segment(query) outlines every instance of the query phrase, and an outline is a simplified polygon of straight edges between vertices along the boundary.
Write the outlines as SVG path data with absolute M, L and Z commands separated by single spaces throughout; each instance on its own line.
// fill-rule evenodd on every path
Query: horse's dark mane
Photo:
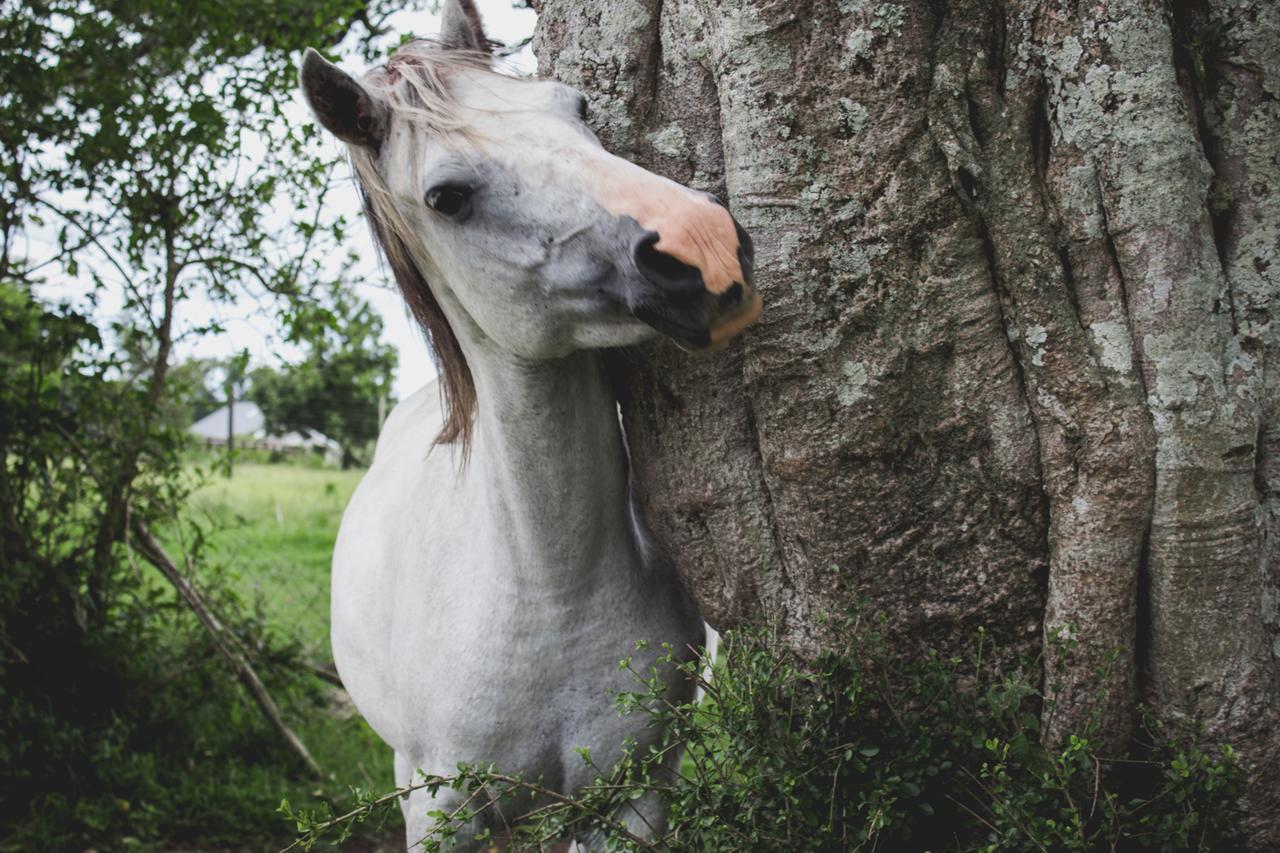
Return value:
M 384 222 L 363 185 L 357 180 L 365 212 L 375 243 L 394 276 L 403 298 L 426 337 L 438 371 L 444 412 L 443 426 L 432 444 L 461 443 L 464 458 L 469 454 L 477 406 L 476 391 L 472 375 L 458 339 L 439 304 L 401 237 Z
M 416 238 L 398 214 L 381 173 L 378 153 L 358 146 L 349 147 L 353 170 L 375 244 L 392 272 L 405 302 L 425 334 L 439 373 L 444 415 L 442 430 L 434 439 L 435 444 L 461 443 L 464 460 L 470 451 L 477 405 L 474 380 L 457 337 L 408 248 Z M 365 76 L 363 83 L 388 103 L 393 114 L 445 139 L 467 136 L 467 129 L 445 82 L 446 76 L 458 70 L 488 70 L 492 58 L 477 51 L 460 50 L 427 40 L 415 40 L 402 45 L 386 63 Z

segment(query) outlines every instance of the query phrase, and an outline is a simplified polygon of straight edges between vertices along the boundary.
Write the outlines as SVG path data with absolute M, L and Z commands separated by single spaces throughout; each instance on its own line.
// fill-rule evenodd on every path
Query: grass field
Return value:
M 231 480 L 216 476 L 192 496 L 187 508 L 206 528 L 206 562 L 219 566 L 244 602 L 258 611 L 268 632 L 301 645 L 303 657 L 317 664 L 329 664 L 329 575 L 332 550 L 343 511 L 363 472 L 308 468 L 285 464 L 236 464 Z M 340 691 L 334 690 L 330 707 L 293 701 L 289 695 L 278 697 L 291 724 L 330 778 L 329 795 L 343 796 L 352 785 L 379 792 L 393 788 L 392 753 L 368 727 Z M 303 779 L 260 779 L 252 784 L 273 809 L 284 796 L 296 806 L 306 806 L 316 787 Z M 401 846 L 401 828 L 389 827 L 379 836 Z M 378 849 L 367 837 L 360 849 Z
M 237 464 L 232 479 L 217 477 L 193 496 L 188 508 L 212 530 L 206 547 L 212 549 L 209 555 L 227 571 L 235 588 L 248 604 L 261 608 L 270 629 L 300 643 L 316 661 L 329 661 L 329 574 L 333 547 L 343 510 L 364 471 L 313 469 L 283 464 Z

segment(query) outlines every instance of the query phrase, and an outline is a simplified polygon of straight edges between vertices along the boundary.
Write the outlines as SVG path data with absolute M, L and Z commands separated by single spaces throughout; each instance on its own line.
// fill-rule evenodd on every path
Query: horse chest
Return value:
M 476 694 L 482 688 L 468 686 L 478 682 L 488 694 L 540 694 L 559 680 L 572 680 L 581 666 L 591 666 L 596 648 L 635 640 L 631 635 L 644 629 L 643 602 L 625 578 L 636 571 L 627 554 L 609 555 L 581 581 L 542 585 L 521 577 L 505 554 L 486 559 L 486 547 L 472 545 L 470 558 L 445 558 L 451 570 L 435 573 L 432 584 L 412 583 L 402 579 L 390 613 L 391 634 L 395 638 L 389 659 L 406 694 L 430 690 L 430 685 L 450 685 L 462 693 Z M 427 553 L 424 563 L 434 558 Z
M 388 482 L 375 480 L 367 494 L 356 496 L 345 520 L 334 564 L 334 651 L 342 676 L 355 702 L 378 733 L 401 753 L 425 755 L 445 743 L 452 754 L 441 761 L 507 756 L 521 762 L 520 752 L 533 744 L 589 737 L 579 726 L 571 736 L 561 733 L 566 722 L 585 718 L 613 721 L 609 693 L 632 686 L 617 674 L 617 661 L 631 652 L 637 639 L 683 639 L 650 603 L 635 578 L 643 571 L 633 547 L 613 542 L 592 550 L 593 565 L 539 565 L 514 555 L 502 536 L 475 523 L 474 504 L 463 499 L 439 500 L 410 488 L 395 503 L 369 497 L 384 494 Z M 428 525 L 399 507 L 435 510 Z M 514 730 L 523 733 L 518 742 L 506 743 Z

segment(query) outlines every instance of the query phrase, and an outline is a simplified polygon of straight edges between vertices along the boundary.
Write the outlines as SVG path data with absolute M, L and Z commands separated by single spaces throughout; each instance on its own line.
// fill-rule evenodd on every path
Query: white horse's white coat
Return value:
M 396 120 L 388 99 L 311 55 L 303 65 L 303 86 L 321 122 L 343 138 L 376 153 L 379 174 L 413 241 L 408 249 L 448 319 L 475 382 L 476 420 L 469 460 L 456 445 L 433 445 L 441 400 L 434 392 L 418 393 L 395 408 L 381 434 L 373 463 L 346 510 L 333 559 L 332 647 L 341 677 L 361 713 L 396 753 L 397 783 L 409 784 L 415 770 L 448 775 L 460 761 L 490 763 L 558 790 L 573 791 L 597 775 L 574 749 L 587 746 L 600 768 L 611 767 L 627 737 L 644 745 L 658 738 L 642 715 L 620 717 L 613 709 L 613 695 L 638 685 L 616 665 L 642 640 L 686 650 L 703 642 L 703 625 L 671 570 L 633 524 L 628 462 L 614 400 L 593 347 L 630 345 L 654 334 L 639 314 L 704 344 L 735 333 L 760 311 L 749 281 L 750 242 L 715 202 L 606 153 L 577 116 L 578 95 L 557 83 L 516 81 L 477 70 L 455 69 L 449 92 L 478 144 L 470 153 L 437 142 L 411 121 Z M 431 830 L 430 810 L 456 808 L 460 794 L 417 791 L 404 805 L 410 844 Z M 475 209 L 464 216 L 445 216 L 425 201 L 436 187 L 467 185 Z M 655 803 L 642 801 L 621 817 L 638 833 L 660 832 L 664 818 Z M 458 20 L 461 8 L 452 0 L 445 13 Z M 688 696 L 689 685 L 677 681 L 674 696 Z M 648 651 L 636 663 L 645 668 L 657 655 Z M 467 844 L 478 824 L 459 838 Z
M 334 558 L 332 616 L 335 660 L 351 695 L 373 728 L 397 751 L 397 783 L 409 783 L 414 769 L 447 775 L 459 761 L 490 761 L 564 791 L 589 783 L 596 772 L 585 766 L 573 747 L 590 746 L 597 762 L 607 769 L 625 737 L 652 738 L 639 718 L 621 717 L 611 710 L 612 692 L 637 687 L 616 665 L 642 639 L 673 642 L 679 648 L 702 641 L 702 624 L 678 598 L 678 590 L 644 562 L 629 517 L 625 457 L 613 402 L 592 353 L 582 353 L 534 369 L 501 358 L 471 363 L 481 389 L 475 448 L 461 477 L 451 448 L 429 449 L 431 436 L 418 425 L 434 418 L 435 394 L 420 393 L 396 407 L 383 432 L 374 462 L 345 514 Z M 407 803 L 408 838 L 421 838 L 429 828 L 426 811 L 457 804 L 451 795 L 434 804 L 421 792 Z M 662 822 L 653 811 L 644 819 Z

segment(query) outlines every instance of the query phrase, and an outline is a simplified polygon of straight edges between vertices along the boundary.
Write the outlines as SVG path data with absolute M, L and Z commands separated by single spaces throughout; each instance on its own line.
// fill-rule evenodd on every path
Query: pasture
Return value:
M 315 662 L 329 661 L 329 575 L 332 550 L 343 510 L 364 472 L 304 467 L 297 464 L 236 464 L 231 478 L 215 477 L 193 495 L 189 510 L 209 525 L 207 546 L 226 572 L 234 590 L 249 604 L 261 609 L 269 628 L 297 642 Z
M 329 667 L 329 576 L 332 551 L 342 513 L 364 471 L 306 467 L 296 464 L 236 463 L 231 479 L 215 475 L 192 495 L 187 510 L 205 526 L 205 556 L 243 606 L 252 612 L 267 635 L 257 638 L 270 646 L 290 649 L 296 661 L 321 667 Z M 322 794 L 340 799 L 347 796 L 352 785 L 371 790 L 385 790 L 392 782 L 392 754 L 355 711 L 343 691 L 321 684 L 322 701 L 317 702 L 313 690 L 285 689 L 277 695 L 287 719 L 330 779 Z M 321 789 L 304 776 L 287 776 L 277 768 L 252 784 L 265 812 L 274 809 L 284 797 L 295 805 L 314 804 Z M 384 837 L 399 841 L 398 813 L 390 813 L 391 826 L 368 841 Z M 288 838 L 288 826 L 280 820 L 280 839 Z

